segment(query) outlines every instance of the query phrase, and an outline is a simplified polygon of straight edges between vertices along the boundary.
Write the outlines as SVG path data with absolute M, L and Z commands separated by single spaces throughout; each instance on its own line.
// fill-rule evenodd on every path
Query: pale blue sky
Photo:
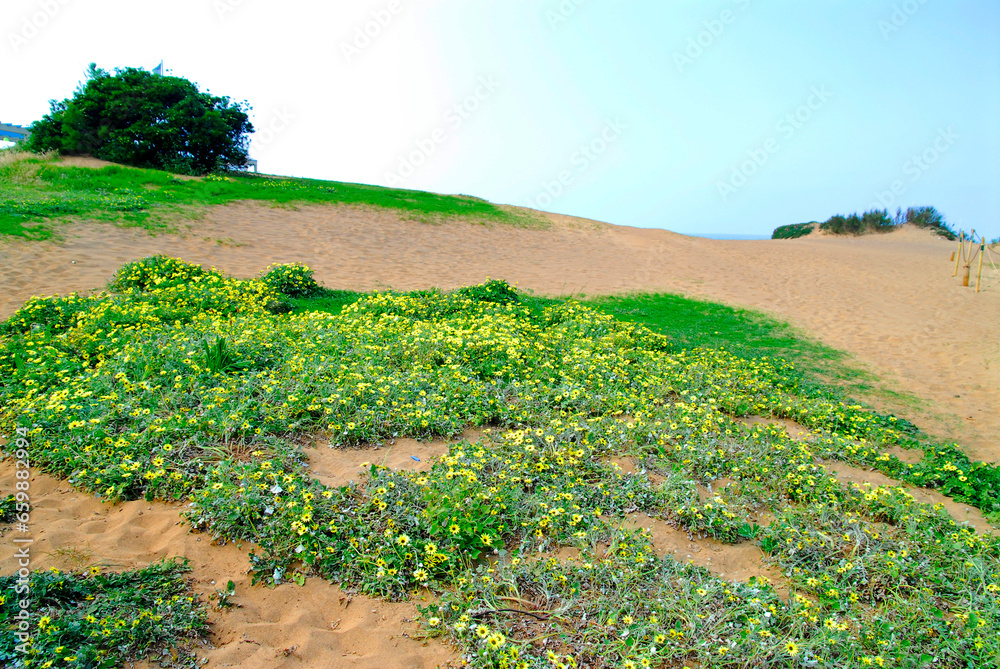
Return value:
M 28 124 L 46 112 L 48 99 L 71 95 L 89 61 L 105 68 L 156 65 L 162 57 L 170 74 L 187 77 L 210 90 L 252 103 L 258 132 L 250 150 L 267 172 L 468 194 L 616 223 L 694 233 L 768 234 L 775 226 L 878 206 L 936 205 L 954 226 L 1000 236 L 1000 7 L 996 0 L 653 1 L 567 0 L 519 1 L 408 0 L 317 4 L 300 0 L 177 0 L 168 6 L 124 0 L 8 0 L 0 23 L 5 94 L 0 106 L 0 121 Z

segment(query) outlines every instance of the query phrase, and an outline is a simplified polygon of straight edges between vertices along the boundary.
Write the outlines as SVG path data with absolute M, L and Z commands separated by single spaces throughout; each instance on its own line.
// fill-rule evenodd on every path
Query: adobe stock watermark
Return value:
M 726 27 L 735 23 L 739 15 L 738 11 L 729 8 L 721 10 L 717 17 L 703 22 L 704 29 L 689 38 L 683 51 L 674 51 L 673 58 L 678 71 L 683 74 L 685 68 L 691 65 L 704 54 L 706 50 L 712 47 L 725 31 Z M 747 9 L 751 5 L 751 0 L 733 0 L 739 11 Z
M 398 187 L 407 179 L 413 176 L 421 166 L 427 163 L 438 147 L 446 142 L 449 136 L 449 131 L 457 130 L 478 111 L 487 100 L 492 97 L 502 85 L 491 76 L 480 77 L 473 93 L 453 105 L 444 113 L 443 124 L 436 127 L 425 137 L 414 141 L 414 148 L 404 155 L 400 156 L 395 172 L 386 172 L 385 183 L 390 187 Z
M 550 28 L 553 30 L 557 29 L 561 24 L 565 23 L 576 13 L 580 6 L 586 2 L 586 0 L 562 0 L 553 8 L 546 9 L 545 16 Z
M 403 8 L 400 0 L 390 0 L 383 8 L 372 11 L 370 20 L 366 21 L 362 26 L 355 27 L 353 38 L 349 41 L 342 41 L 340 47 L 345 60 L 349 64 L 373 43 L 390 25 L 396 16 L 402 12 Z
M 267 123 L 260 128 L 255 130 L 251 142 L 257 152 L 264 149 L 274 141 L 276 137 L 285 131 L 292 123 L 295 119 L 296 115 L 283 106 L 279 109 L 273 109 Z
M 893 10 L 887 19 L 880 19 L 877 24 L 880 32 L 884 40 L 888 41 L 890 35 L 900 30 L 920 9 L 929 0 L 904 0 L 903 2 L 893 5 Z
M 540 185 L 540 190 L 535 196 L 529 200 L 529 207 L 536 209 L 543 209 L 550 206 L 556 200 L 607 151 L 612 144 L 618 141 L 628 126 L 619 117 L 607 122 L 600 132 L 590 141 L 580 145 L 570 158 L 569 164 L 573 169 L 563 169 L 550 181 L 543 181 Z
M 226 19 L 227 15 L 233 13 L 243 5 L 245 4 L 246 0 L 212 0 L 212 7 L 215 12 L 217 17 L 220 21 Z
M 759 171 L 782 147 L 778 136 L 785 140 L 791 139 L 834 95 L 824 85 L 812 87 L 805 103 L 788 113 L 775 124 L 775 130 L 779 135 L 770 137 L 758 146 L 747 151 L 747 158 L 733 167 L 727 180 L 717 180 L 717 189 L 724 202 L 749 182 L 751 177 Z
M 14 553 L 18 566 L 17 579 L 14 583 L 13 591 L 17 612 L 12 618 L 16 623 L 15 634 L 18 642 L 15 646 L 15 651 L 23 654 L 27 654 L 31 639 L 30 632 L 31 607 L 30 564 L 30 545 L 34 541 L 30 538 L 18 537 L 13 539 L 16 549 Z M 16 523 L 13 527 L 21 534 L 29 533 L 30 509 L 30 462 L 28 452 L 27 428 L 18 427 L 16 431 L 17 436 L 15 446 L 16 470 L 15 477 Z
M 903 174 L 909 180 L 899 179 L 893 180 L 885 190 L 879 190 L 874 193 L 875 199 L 869 209 L 888 208 L 896 204 L 911 184 L 920 180 L 924 175 L 957 141 L 960 137 L 951 126 L 939 129 L 937 136 L 923 151 L 914 154 L 903 163 L 901 170 Z
M 21 16 L 19 30 L 8 32 L 8 41 L 14 53 L 17 53 L 41 32 L 59 14 L 63 7 L 69 4 L 71 0 L 39 0 L 36 4 L 37 9 L 29 14 Z

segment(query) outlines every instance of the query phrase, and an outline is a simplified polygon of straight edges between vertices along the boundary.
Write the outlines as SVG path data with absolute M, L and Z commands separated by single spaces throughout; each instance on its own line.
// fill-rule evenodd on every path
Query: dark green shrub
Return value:
M 211 275 L 220 276 L 218 272 L 206 270 L 199 265 L 163 255 L 155 255 L 124 264 L 114 276 L 109 284 L 111 290 L 117 292 L 134 291 L 141 292 L 154 288 L 164 288 L 190 282 L 195 279 Z
M 860 217 L 856 214 L 852 214 L 848 216 L 838 214 L 831 217 L 820 225 L 821 229 L 832 234 L 848 234 L 857 235 L 863 232 L 862 222 Z
M 786 225 L 780 226 L 773 231 L 772 235 L 772 239 L 796 239 L 811 234 L 818 222 L 814 221 L 812 222 Z
M 301 263 L 288 263 L 286 264 L 273 264 L 264 272 L 261 280 L 270 288 L 278 293 L 290 297 L 306 297 L 314 294 L 321 289 L 313 277 L 313 270 Z
M 139 68 L 118 69 L 112 74 L 91 64 L 86 82 L 79 87 L 72 99 L 50 102 L 50 113 L 32 125 L 32 133 L 24 146 L 37 153 L 52 150 L 73 154 L 88 154 L 117 163 L 187 174 L 204 174 L 232 166 L 241 166 L 246 162 L 249 134 L 254 131 L 247 114 L 249 105 L 200 92 L 194 83 L 179 77 L 155 75 Z

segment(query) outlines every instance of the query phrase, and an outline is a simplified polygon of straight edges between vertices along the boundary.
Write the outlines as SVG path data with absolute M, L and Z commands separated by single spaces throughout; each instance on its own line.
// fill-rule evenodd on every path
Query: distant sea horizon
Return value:
M 726 233 L 678 233 L 684 235 L 721 240 L 766 240 L 771 239 L 771 235 L 732 234 Z

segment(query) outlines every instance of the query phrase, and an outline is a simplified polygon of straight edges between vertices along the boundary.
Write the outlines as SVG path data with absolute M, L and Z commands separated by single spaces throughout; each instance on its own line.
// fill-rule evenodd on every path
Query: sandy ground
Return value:
M 417 602 L 391 603 L 351 594 L 318 578 L 307 579 L 303 587 L 288 583 L 272 588 L 252 584 L 248 573 L 250 544 L 215 544 L 207 533 L 193 533 L 181 517 L 186 505 L 139 500 L 111 505 L 72 488 L 67 482 L 34 471 L 28 488 L 32 504 L 29 533 L 23 534 L 11 525 L 0 525 L 0 545 L 23 547 L 12 542 L 16 538 L 30 538 L 30 569 L 77 570 L 97 565 L 112 572 L 140 568 L 162 558 L 184 556 L 190 561 L 192 588 L 206 601 L 231 580 L 236 584 L 231 609 L 210 608 L 210 637 L 194 649 L 207 667 L 292 668 L 358 667 L 367 669 L 457 667 L 463 663 L 455 650 L 436 640 L 422 642 L 413 638 Z M 626 527 L 647 529 L 658 554 L 707 568 L 723 578 L 745 582 L 754 577 L 773 581 L 786 599 L 789 591 L 779 571 L 764 565 L 762 549 L 749 543 L 733 546 L 709 539 L 699 539 L 645 514 L 637 514 L 625 520 Z M 358 478 L 370 462 L 398 469 L 426 470 L 448 450 L 448 441 L 417 442 L 411 439 L 395 439 L 378 448 L 342 450 L 321 442 L 305 448 L 313 476 L 329 485 L 341 485 Z M 11 458 L 0 459 L 0 491 L 14 490 L 16 468 Z M 0 575 L 16 572 L 20 559 L 10 550 L 0 553 Z M 469 429 L 459 439 L 477 441 L 483 432 Z M 578 555 L 577 549 L 563 549 L 554 554 L 559 557 Z M 622 460 L 626 471 L 636 471 L 633 462 Z M 143 662 L 136 666 L 146 669 L 156 665 Z
M 975 458 L 1000 461 L 1000 276 L 990 275 L 984 293 L 961 287 L 948 257 L 955 246 L 919 229 L 861 238 L 812 237 L 789 241 L 718 241 L 550 215 L 553 227 L 542 230 L 491 227 L 459 222 L 431 225 L 403 219 L 395 213 L 337 206 L 284 208 L 248 203 L 213 209 L 186 234 L 150 236 L 145 231 L 85 223 L 63 226 L 61 244 L 0 240 L 0 318 L 10 315 L 30 296 L 91 290 L 104 284 L 123 262 L 162 252 L 241 276 L 253 276 L 273 262 L 305 262 L 316 270 L 316 278 L 328 287 L 352 289 L 455 287 L 500 277 L 522 288 L 549 295 L 604 294 L 635 290 L 669 291 L 763 310 L 789 321 L 828 345 L 847 351 L 891 386 L 914 394 L 921 402 L 886 406 L 934 433 L 954 438 Z M 249 585 L 247 546 L 214 546 L 206 535 L 190 534 L 174 505 L 140 502 L 108 506 L 38 473 L 32 483 L 34 539 L 32 567 L 75 567 L 97 563 L 116 569 L 138 567 L 167 554 L 190 557 L 197 591 L 207 596 L 230 579 L 237 583 L 236 610 L 211 612 L 213 649 L 203 651 L 210 667 L 432 667 L 459 661 L 453 650 L 435 642 L 425 646 L 406 637 L 414 604 L 390 604 L 347 595 L 319 579 L 272 589 Z M 655 519 L 636 517 L 629 523 L 651 529 L 658 552 L 701 564 L 728 578 L 774 577 L 753 545 L 731 547 L 692 538 Z M 422 443 L 401 439 L 376 451 L 339 451 L 320 444 L 308 451 L 314 476 L 336 485 L 356 477 L 364 462 L 381 462 L 393 467 L 426 468 L 448 448 L 444 442 Z M 879 474 L 828 464 L 844 482 L 893 483 Z M 989 529 L 975 510 L 927 494 L 927 501 L 943 501 L 954 517 Z M 10 461 L 0 461 L 0 490 L 12 490 L 13 470 Z M 12 551 L 0 556 L 0 574 L 13 572 Z

